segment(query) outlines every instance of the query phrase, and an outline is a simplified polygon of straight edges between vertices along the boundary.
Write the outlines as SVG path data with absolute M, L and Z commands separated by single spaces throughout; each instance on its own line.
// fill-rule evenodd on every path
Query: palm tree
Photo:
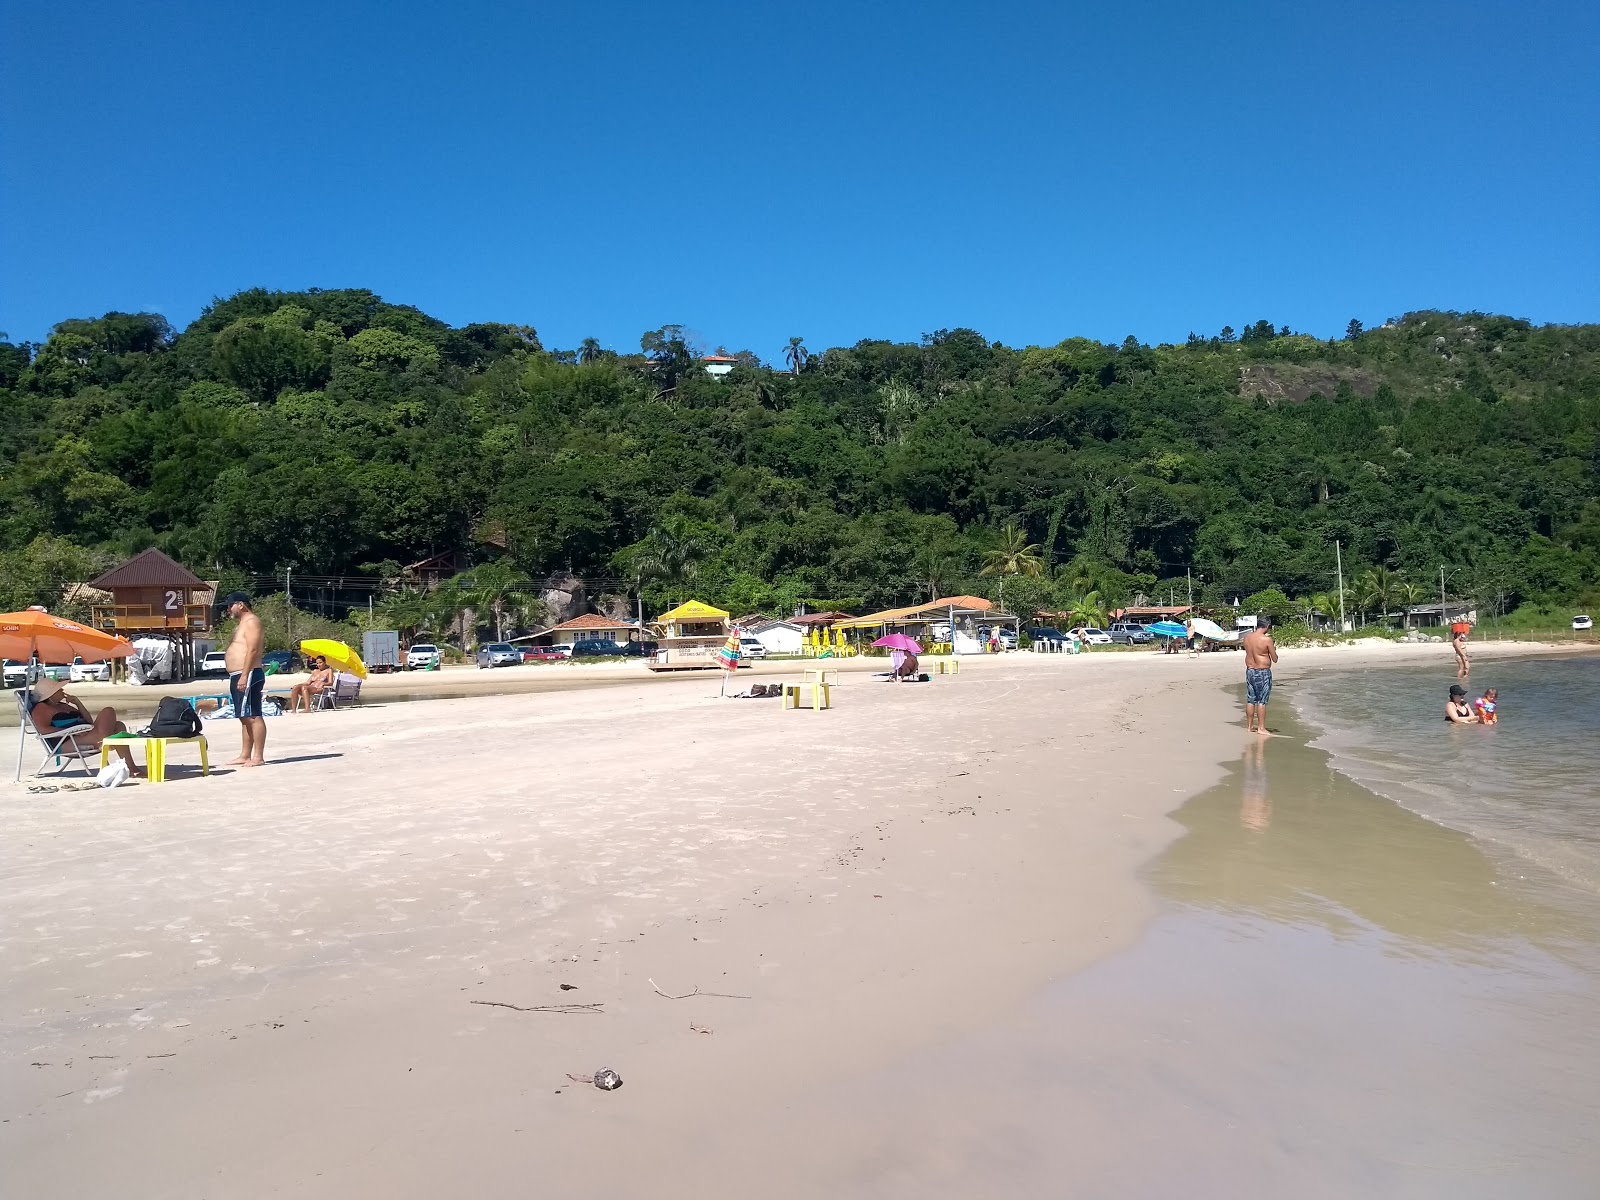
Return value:
M 1004 611 L 1003 589 L 1005 577 L 1011 575 L 1040 576 L 1044 566 L 1039 545 L 1028 542 L 1025 533 L 1009 520 L 1001 529 L 995 547 L 986 553 L 980 575 L 988 577 L 998 577 L 1000 582 L 1000 609 Z
M 589 365 L 599 360 L 603 352 L 601 345 L 595 337 L 586 337 L 580 344 L 578 351 L 578 362 L 583 365 Z
M 496 641 L 503 640 L 506 621 L 509 616 L 514 625 L 521 624 L 543 609 L 542 605 L 528 594 L 528 585 L 521 574 L 505 560 L 475 568 L 455 579 L 460 588 L 460 599 L 464 607 L 493 612 Z
M 803 346 L 803 338 L 796 336 L 790 338 L 784 355 L 790 365 L 791 374 L 797 376 L 810 357 L 809 351 Z
M 1355 585 L 1358 602 L 1364 612 L 1378 609 L 1381 620 L 1388 620 L 1390 606 L 1398 593 L 1399 580 L 1389 569 L 1379 566 L 1368 570 L 1357 579 Z
M 646 580 L 658 581 L 670 600 L 680 599 L 679 593 L 692 583 L 698 566 L 709 552 L 706 544 L 691 531 L 678 524 L 669 526 L 657 525 L 651 528 L 633 561 L 636 578 L 641 585 Z
M 1070 597 L 1066 609 L 1070 627 L 1087 627 L 1103 628 L 1108 619 L 1100 594 L 1096 589 L 1085 592 L 1080 592 Z
M 1421 603 L 1429 597 L 1430 593 L 1428 589 L 1422 585 L 1414 582 L 1403 582 L 1398 585 L 1396 593 L 1397 598 L 1407 611 L 1403 616 L 1403 627 L 1409 626 L 1409 609 Z
M 1338 598 L 1323 591 L 1312 595 L 1305 600 L 1305 604 L 1310 613 L 1320 616 L 1327 620 L 1336 621 L 1338 617 Z

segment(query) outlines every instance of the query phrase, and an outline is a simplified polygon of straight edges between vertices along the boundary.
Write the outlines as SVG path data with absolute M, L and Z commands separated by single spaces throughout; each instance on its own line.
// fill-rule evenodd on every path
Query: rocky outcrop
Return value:
M 1324 366 L 1314 367 L 1282 362 L 1249 364 L 1241 368 L 1239 392 L 1242 397 L 1261 399 L 1270 405 L 1282 402 L 1295 404 L 1302 403 L 1315 393 L 1332 399 L 1341 384 L 1347 385 L 1352 393 L 1369 398 L 1375 394 L 1379 381 L 1373 373 L 1361 369 Z

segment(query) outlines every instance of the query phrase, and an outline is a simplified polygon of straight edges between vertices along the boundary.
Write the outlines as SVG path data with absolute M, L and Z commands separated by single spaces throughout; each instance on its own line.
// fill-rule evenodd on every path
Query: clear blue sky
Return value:
M 586 3 L 51 3 L 11 0 L 0 47 L 0 330 L 39 341 L 56 321 L 115 309 L 160 311 L 181 329 L 211 298 L 249 287 L 364 286 L 454 323 L 495 320 L 535 325 L 547 346 L 572 347 L 589 334 L 624 352 L 665 322 L 775 361 L 791 333 L 815 348 L 967 325 L 1014 346 L 1085 336 L 1166 341 L 1263 318 L 1323 335 L 1419 307 L 1478 309 L 1566 323 L 1600 318 L 1600 4 L 1574 3 L 961 3 L 662 4 Z

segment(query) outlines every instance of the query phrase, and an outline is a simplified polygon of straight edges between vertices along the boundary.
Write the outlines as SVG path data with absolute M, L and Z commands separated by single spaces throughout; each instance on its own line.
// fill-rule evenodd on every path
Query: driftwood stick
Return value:
M 720 998 L 751 999 L 748 995 L 729 994 L 704 991 L 697 986 L 691 992 L 677 995 L 669 994 L 661 990 L 653 979 L 647 979 L 655 992 L 662 997 L 672 1000 L 678 1000 L 700 996 Z
M 468 1003 L 486 1006 L 502 1007 L 521 1012 L 549 1012 L 575 1014 L 587 1013 L 596 1014 L 603 1014 L 603 1003 L 566 1004 L 539 1006 L 520 1006 L 504 1002 L 473 1000 Z

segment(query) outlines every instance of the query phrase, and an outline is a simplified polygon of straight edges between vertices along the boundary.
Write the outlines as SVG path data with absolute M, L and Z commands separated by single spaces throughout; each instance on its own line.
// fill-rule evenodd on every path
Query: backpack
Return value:
M 198 713 L 183 699 L 173 696 L 166 696 L 160 700 L 157 710 L 148 727 L 144 732 L 146 736 L 168 738 L 189 738 L 198 736 L 201 732 L 201 723 Z

